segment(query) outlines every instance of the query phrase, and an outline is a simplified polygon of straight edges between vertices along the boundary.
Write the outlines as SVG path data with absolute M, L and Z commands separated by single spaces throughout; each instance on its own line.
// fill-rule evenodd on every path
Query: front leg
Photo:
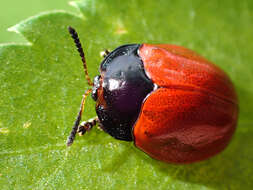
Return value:
M 84 135 L 86 132 L 87 131 L 91 130 L 93 126 L 95 126 L 99 121 L 98 117 L 93 117 L 95 118 L 92 118 L 87 121 L 82 122 L 79 126 L 77 131 L 79 134 L 80 135 Z

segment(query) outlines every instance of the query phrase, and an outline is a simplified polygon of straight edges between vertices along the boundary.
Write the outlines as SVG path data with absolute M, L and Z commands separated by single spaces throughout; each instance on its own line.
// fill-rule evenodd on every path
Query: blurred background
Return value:
M 41 12 L 53 10 L 63 10 L 72 11 L 76 12 L 76 9 L 68 4 L 69 0 L 21 0 L 23 1 L 15 0 L 10 0 L 6 1 L 2 0 L 0 4 L 0 43 L 13 42 L 25 42 L 25 40 L 22 36 L 15 34 L 17 33 L 7 31 L 8 28 L 11 27 L 16 24 L 25 19 L 29 18 L 31 16 L 36 15 Z

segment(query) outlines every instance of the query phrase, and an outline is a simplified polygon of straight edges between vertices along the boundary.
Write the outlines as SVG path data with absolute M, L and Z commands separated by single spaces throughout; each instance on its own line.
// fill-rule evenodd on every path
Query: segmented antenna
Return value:
M 84 109 L 85 101 L 87 97 L 92 90 L 91 89 L 87 89 L 89 90 L 86 90 L 84 94 L 81 102 L 80 109 L 78 113 L 77 117 L 72 128 L 72 130 L 69 136 L 68 137 L 67 142 L 67 146 L 71 146 L 74 140 L 79 126 L 81 119 L 82 113 Z
M 88 74 L 87 66 L 84 52 L 80 41 L 77 33 L 74 28 L 73 28 L 69 26 L 68 29 L 71 36 L 74 40 L 76 46 L 82 60 L 83 65 L 85 74 L 85 77 L 89 85 L 89 86 L 93 86 L 93 83 L 90 78 Z

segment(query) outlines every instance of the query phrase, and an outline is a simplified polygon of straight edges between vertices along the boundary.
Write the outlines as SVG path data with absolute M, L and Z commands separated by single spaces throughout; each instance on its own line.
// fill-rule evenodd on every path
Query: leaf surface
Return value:
M 252 117 L 253 99 L 253 56 L 252 51 L 253 5 L 251 1 L 212 1 L 204 2 L 199 0 L 187 3 L 183 0 L 175 1 L 162 0 L 158 1 L 142 0 L 119 1 L 115 0 L 87 0 L 71 3 L 80 11 L 80 15 L 73 14 L 63 11 L 53 11 L 30 18 L 16 25 L 12 29 L 27 38 L 27 44 L 8 44 L 0 45 L 0 186 L 4 189 L 143 189 L 243 189 L 253 189 L 253 121 Z M 229 74 L 236 87 L 240 102 L 240 116 L 237 131 L 229 147 L 222 153 L 209 160 L 189 165 L 170 165 L 152 159 L 129 143 L 116 140 L 96 128 L 82 137 L 77 137 L 75 142 L 70 148 L 66 148 L 65 142 L 77 113 L 82 95 L 88 86 L 85 80 L 80 58 L 67 31 L 67 26 L 73 26 L 78 32 L 86 54 L 89 72 L 92 77 L 98 74 L 98 68 L 102 59 L 98 54 L 106 48 L 112 50 L 120 45 L 130 43 L 166 43 L 182 45 L 198 52 L 217 64 Z M 90 98 L 85 107 L 84 120 L 94 116 L 94 103 Z

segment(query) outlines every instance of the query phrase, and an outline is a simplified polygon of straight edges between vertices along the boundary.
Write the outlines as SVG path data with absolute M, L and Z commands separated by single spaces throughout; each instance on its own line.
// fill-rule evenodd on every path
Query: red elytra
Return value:
M 190 163 L 206 159 L 222 151 L 228 144 L 236 128 L 238 113 L 238 102 L 234 87 L 228 76 L 222 70 L 193 51 L 183 47 L 165 44 L 129 44 L 118 47 L 113 52 L 106 51 L 106 55 L 100 66 L 100 74 L 94 78 L 94 82 L 89 78 L 85 59 L 82 47 L 77 34 L 73 28 L 69 27 L 69 31 L 73 38 L 82 59 L 86 78 L 92 89 L 87 90 L 84 94 L 79 113 L 67 142 L 68 146 L 72 144 L 77 132 L 83 134 L 98 122 L 99 122 L 102 129 L 116 139 L 128 141 L 133 141 L 136 146 L 153 158 L 166 162 L 179 164 Z M 97 117 L 84 123 L 79 125 L 84 107 L 85 98 L 92 90 L 92 97 L 96 102 L 96 109 Z
M 152 157 L 159 160 L 172 163 L 190 163 L 206 159 L 222 151 L 228 144 L 236 128 L 238 113 L 238 103 L 236 94 L 232 83 L 226 74 L 219 68 L 194 52 L 183 47 L 172 45 L 162 44 L 158 45 L 144 44 L 139 48 L 139 54 L 144 64 L 145 71 L 152 81 L 160 87 L 151 93 L 144 101 L 138 118 L 133 128 L 133 132 L 136 146 Z

